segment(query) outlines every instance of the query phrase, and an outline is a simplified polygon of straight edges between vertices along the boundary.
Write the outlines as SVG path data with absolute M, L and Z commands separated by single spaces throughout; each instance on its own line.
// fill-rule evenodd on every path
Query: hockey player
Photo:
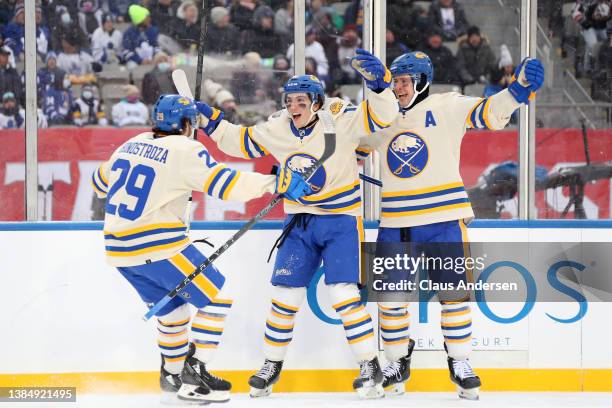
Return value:
M 464 221 L 474 217 L 472 209 L 459 172 L 460 143 L 467 129 L 503 129 L 516 109 L 523 103 L 527 104 L 530 97 L 543 83 L 544 69 L 537 59 L 526 59 L 515 71 L 515 80 L 508 88 L 488 98 L 467 97 L 457 93 L 429 94 L 429 87 L 433 80 L 433 67 L 427 54 L 416 51 L 399 56 L 391 65 L 395 93 L 399 102 L 400 113 L 389 127 L 362 141 L 362 147 L 374 148 L 382 155 L 381 176 L 383 184 L 381 195 L 381 218 L 377 241 L 381 243 L 389 242 L 436 243 L 467 243 L 467 233 Z M 481 382 L 470 366 L 468 359 L 471 349 L 471 317 L 469 297 L 444 299 L 439 292 L 442 308 L 441 323 L 451 380 L 457 385 L 459 394 L 462 398 L 477 399 Z M 384 388 L 391 393 L 402 393 L 410 374 L 410 359 L 415 342 L 409 338 L 409 321 L 408 304 L 379 302 L 379 320 L 386 358 L 390 363 L 384 370 Z M 464 256 L 463 244 L 447 248 L 462 253 L 443 255 Z
M 118 148 L 107 162 L 102 164 L 92 177 L 92 184 L 99 197 L 106 197 L 104 232 L 107 259 L 129 282 L 148 305 L 157 302 L 206 260 L 205 256 L 189 242 L 183 217 L 191 190 L 201 191 L 222 199 L 247 201 L 267 193 L 280 193 L 292 201 L 311 191 L 301 176 L 287 169 L 282 169 L 277 177 L 248 172 L 239 172 L 215 161 L 202 144 L 188 137 L 198 124 L 198 112 L 193 100 L 177 95 L 162 95 L 154 106 L 153 115 L 154 128 L 129 140 Z M 206 366 L 218 344 L 224 325 L 224 321 L 232 302 L 223 296 L 224 277 L 212 264 L 157 314 L 158 343 L 162 356 L 160 386 L 168 398 L 204 402 L 228 400 L 231 384 L 209 373 Z M 199 309 L 189 326 L 191 315 L 188 303 Z
M 314 194 L 295 200 L 284 200 L 284 210 L 288 214 L 278 245 L 278 251 L 271 281 L 274 287 L 270 310 L 266 324 L 264 342 L 265 364 L 250 380 L 252 397 L 269 395 L 279 376 L 288 346 L 292 338 L 295 317 L 303 301 L 312 277 L 323 261 L 326 284 L 335 309 L 341 318 L 349 345 L 360 366 L 360 374 L 352 386 L 362 396 L 368 398 L 383 396 L 382 375 L 378 361 L 372 322 L 368 312 L 360 302 L 359 283 L 359 246 L 363 236 L 360 185 L 355 153 L 360 136 L 369 134 L 388 125 L 397 113 L 397 103 L 389 87 L 391 79 L 390 72 L 378 59 L 365 50 L 358 50 L 355 59 L 356 69 L 372 91 L 368 99 L 355 108 L 338 98 L 325 99 L 322 83 L 315 76 L 305 75 L 291 77 L 284 86 L 283 102 L 286 108 L 275 114 L 265 123 L 251 127 L 233 125 L 222 119 L 220 111 L 199 103 L 200 112 L 209 119 L 206 131 L 224 152 L 237 157 L 254 158 L 270 154 L 280 163 L 280 167 L 304 173 L 323 152 L 323 126 L 319 121 L 320 113 L 332 115 L 336 129 L 336 152 L 308 179 Z

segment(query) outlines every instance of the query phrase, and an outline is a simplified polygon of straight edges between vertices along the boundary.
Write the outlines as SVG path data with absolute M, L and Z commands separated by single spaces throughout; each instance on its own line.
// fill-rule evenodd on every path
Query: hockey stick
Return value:
M 152 317 L 176 296 L 180 292 L 195 279 L 196 276 L 201 273 L 238 240 L 243 235 L 276 206 L 282 199 L 282 195 L 277 195 L 256 215 L 241 228 L 229 239 L 222 245 L 203 263 L 193 272 L 185 278 L 171 291 L 159 301 L 150 308 L 143 318 L 146 321 Z M 334 123 L 330 114 L 326 111 L 322 111 L 319 116 L 324 129 L 324 139 L 325 141 L 324 150 L 321 156 L 302 176 L 306 180 L 310 178 L 335 151 L 336 144 Z
M 177 69 L 172 72 L 172 77 L 175 87 L 180 95 L 193 99 L 193 95 L 190 88 L 187 80 L 186 73 L 181 69 Z M 190 193 L 184 217 L 186 228 L 186 234 L 189 234 L 190 228 L 191 212 L 193 200 L 193 193 Z M 194 132 L 193 137 L 195 140 L 195 135 L 198 129 L 194 129 L 193 132 Z
M 203 72 L 203 62 L 204 44 L 206 32 L 206 17 L 205 13 L 206 9 L 206 0 L 202 0 L 202 7 L 200 15 L 201 20 L 200 23 L 200 36 L 198 46 L 198 55 L 196 75 L 195 98 L 196 100 L 200 100 L 201 94 L 201 88 Z

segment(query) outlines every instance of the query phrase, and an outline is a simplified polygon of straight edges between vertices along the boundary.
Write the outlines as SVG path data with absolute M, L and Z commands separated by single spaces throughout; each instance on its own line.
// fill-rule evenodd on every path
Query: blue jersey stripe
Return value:
M 217 173 L 213 180 L 210 184 L 207 193 L 208 195 L 213 196 L 213 192 L 216 185 L 216 184 L 222 176 L 224 173 L 233 171 L 228 168 L 225 168 L 223 169 Z
M 398 201 L 413 200 L 433 197 L 440 196 L 453 193 L 461 192 L 465 192 L 465 187 L 456 187 L 454 188 L 446 189 L 438 191 L 412 195 L 397 196 L 389 197 L 382 197 L 382 202 L 391 202 Z
M 161 228 L 145 231 L 140 232 L 133 234 L 122 236 L 116 236 L 112 234 L 105 234 L 104 237 L 106 239 L 110 239 L 122 241 L 126 241 L 146 236 L 165 233 L 174 232 L 182 232 L 186 231 L 186 227 L 178 227 L 174 228 Z
M 231 170 L 231 173 L 227 178 L 220 190 L 219 194 L 219 198 L 223 198 L 225 193 L 225 191 L 231 182 L 236 176 L 236 172 L 235 170 Z

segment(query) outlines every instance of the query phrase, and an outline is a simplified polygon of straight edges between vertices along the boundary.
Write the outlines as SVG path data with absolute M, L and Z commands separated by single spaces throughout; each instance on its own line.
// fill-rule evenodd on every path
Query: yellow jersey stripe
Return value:
M 111 234 L 117 237 L 122 237 L 133 234 L 153 230 L 158 229 L 181 228 L 186 228 L 185 223 L 160 223 L 158 224 L 153 224 L 140 227 L 128 230 L 114 232 L 108 231 L 103 231 L 104 234 Z
M 383 193 L 381 197 L 394 197 L 408 195 L 414 195 L 427 193 L 440 191 L 453 188 L 462 187 L 464 186 L 462 182 L 455 182 L 452 183 L 430 187 L 420 189 L 391 192 Z
M 324 194 L 317 195 L 313 195 L 302 197 L 301 200 L 306 201 L 316 201 L 334 196 L 335 195 L 343 193 L 350 190 L 354 188 L 360 184 L 359 180 L 355 180 L 354 182 L 346 186 L 340 187 L 330 191 Z
M 127 257 L 134 256 L 146 253 L 158 251 L 184 245 L 189 243 L 189 238 L 182 239 L 183 240 L 171 243 L 161 245 L 157 245 L 133 251 L 126 252 L 112 251 L 106 251 L 107 256 L 120 257 Z
M 400 217 L 407 216 L 418 215 L 437 212 L 442 211 L 450 210 L 454 209 L 471 207 L 471 203 L 467 202 L 468 203 L 463 203 L 447 205 L 433 208 L 419 210 L 402 212 L 390 213 L 382 213 L 382 217 Z

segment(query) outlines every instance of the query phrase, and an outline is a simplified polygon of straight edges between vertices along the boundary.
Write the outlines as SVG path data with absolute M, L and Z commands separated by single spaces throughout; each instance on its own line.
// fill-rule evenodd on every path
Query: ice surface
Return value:
M 540 407 L 612 407 L 612 393 L 576 393 L 572 392 L 562 393 L 482 392 L 480 401 L 473 401 L 461 400 L 453 393 L 428 393 L 414 392 L 407 393 L 402 396 L 390 397 L 378 400 L 361 400 L 353 393 L 278 393 L 266 398 L 252 399 L 246 394 L 233 394 L 230 402 L 223 404 L 211 404 L 215 408 L 239 408 L 244 407 L 255 408 L 262 407 L 271 408 L 332 407 L 336 408 L 349 407 L 367 408 L 372 407 L 491 407 L 499 408 Z M 45 407 L 70 408 L 74 407 L 99 408 L 143 408 L 170 407 L 160 403 L 159 395 L 155 394 L 89 395 L 77 396 L 77 403 L 18 403 L 19 408 L 40 408 Z

